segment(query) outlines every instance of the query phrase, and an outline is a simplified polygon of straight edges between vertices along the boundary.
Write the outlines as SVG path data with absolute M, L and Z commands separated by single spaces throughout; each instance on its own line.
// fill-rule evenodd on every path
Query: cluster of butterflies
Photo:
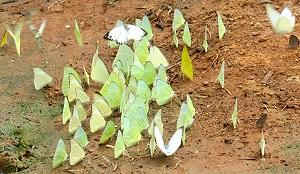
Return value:
M 151 143 L 151 155 L 153 155 L 155 146 L 155 139 L 159 148 L 168 156 L 173 154 L 185 140 L 185 131 L 194 120 L 195 110 L 189 95 L 187 98 L 187 103 L 182 105 L 177 124 L 177 130 L 172 137 L 170 141 L 166 147 L 161 136 L 163 135 L 161 117 L 161 111 L 159 111 L 150 125 L 148 119 L 149 102 L 154 101 L 160 106 L 170 102 L 175 93 L 169 84 L 165 67 L 169 64 L 159 49 L 154 46 L 150 48 L 149 56 L 145 59 L 145 63 L 141 62 L 136 52 L 133 52 L 129 46 L 124 44 L 119 47 L 116 58 L 113 63 L 113 70 L 109 73 L 104 63 L 98 56 L 98 45 L 93 57 L 90 77 L 84 68 L 84 79 L 87 84 L 90 84 L 89 76 L 93 81 L 103 84 L 102 89 L 94 94 L 92 106 L 92 113 L 90 119 L 90 130 L 92 133 L 104 129 L 100 139 L 100 144 L 104 143 L 112 137 L 116 133 L 114 121 L 106 121 L 113 111 L 118 109 L 121 114 L 121 125 L 118 134 L 115 146 L 115 159 L 122 155 L 126 148 L 134 145 L 140 141 L 142 137 L 141 133 L 147 129 L 152 138 Z M 79 134 L 86 139 L 86 135 L 82 127 L 81 122 L 87 119 L 87 115 L 84 108 L 84 104 L 90 101 L 82 86 L 82 81 L 78 73 L 70 67 L 64 68 L 64 75 L 62 85 L 62 91 L 65 96 L 62 118 L 64 125 L 69 121 L 69 132 L 77 134 L 79 130 L 85 134 Z M 75 137 L 71 141 L 70 164 L 74 165 L 83 159 L 85 155 L 84 151 L 84 147 Z M 59 140 L 53 161 L 53 167 L 56 167 L 63 163 L 67 158 L 66 148 L 62 140 Z M 75 103 L 73 106 L 73 112 L 71 115 L 70 104 Z M 155 59 L 158 57 L 163 59 Z
M 190 31 L 188 25 L 188 23 L 184 18 L 181 12 L 177 9 L 175 9 L 174 12 L 174 17 L 172 25 L 172 29 L 174 33 L 173 40 L 176 47 L 178 48 L 178 42 L 177 31 L 179 30 L 182 25 L 184 25 L 184 28 L 182 38 L 185 44 L 189 47 L 191 46 L 191 36 Z
M 73 139 L 71 139 L 70 161 L 70 165 L 75 165 L 85 157 L 85 153 L 84 149 L 88 144 L 89 143 L 86 132 L 84 130 L 82 127 L 78 127 Z M 68 157 L 67 150 L 64 142 L 61 138 L 58 142 L 54 156 L 53 161 L 53 168 L 55 168 L 61 165 Z
M 267 14 L 268 16 L 271 24 L 275 32 L 276 33 L 280 34 L 284 34 L 292 32 L 294 28 L 295 22 L 295 16 L 293 16 L 291 10 L 287 7 L 284 8 L 281 14 L 275 9 L 270 5 L 269 4 L 266 6 Z M 298 47 L 300 43 L 299 39 L 295 35 L 291 35 L 289 39 L 289 47 L 293 48 Z
M 92 104 L 92 114 L 90 118 L 90 131 L 93 133 L 104 128 L 100 140 L 100 144 L 104 143 L 112 137 L 116 133 L 114 121 L 105 121 L 110 116 L 114 110 L 118 109 L 121 113 L 121 128 L 118 132 L 117 140 L 115 146 L 115 158 L 118 158 L 124 152 L 126 147 L 132 146 L 141 140 L 141 133 L 148 129 L 148 133 L 151 135 L 150 146 L 151 155 L 154 155 L 155 142 L 164 154 L 168 156 L 173 154 L 181 145 L 181 141 L 185 144 L 185 130 L 190 126 L 194 119 L 195 109 L 189 96 L 187 96 L 187 103 L 182 104 L 181 109 L 177 123 L 177 130 L 172 137 L 168 145 L 165 145 L 162 138 L 163 132 L 163 125 L 161 121 L 161 110 L 158 111 L 151 124 L 149 126 L 148 116 L 149 102 L 154 101 L 160 106 L 170 102 L 175 93 L 169 84 L 165 67 L 169 65 L 166 59 L 160 50 L 155 46 L 148 48 L 150 44 L 149 41 L 152 37 L 152 32 L 151 25 L 148 18 L 145 15 L 142 21 L 137 20 L 136 24 L 146 29 L 145 30 L 137 26 L 125 24 L 118 20 L 116 26 L 103 37 L 120 44 L 117 55 L 113 63 L 113 70 L 110 74 L 103 62 L 98 56 L 98 44 L 94 55 L 91 68 L 91 74 L 89 75 L 84 66 L 84 79 L 86 84 L 90 85 L 90 76 L 93 81 L 103 84 L 102 89 L 94 94 L 94 100 Z M 63 125 L 69 121 L 69 132 L 72 134 L 76 132 L 71 142 L 70 159 L 70 165 L 74 165 L 83 159 L 85 155 L 84 148 L 88 143 L 87 135 L 82 126 L 81 122 L 87 119 L 87 115 L 84 105 L 90 101 L 89 97 L 84 91 L 81 78 L 77 72 L 70 67 L 65 67 L 62 85 L 62 91 L 65 97 L 62 117 Z M 46 72 L 39 68 L 34 68 L 34 86 L 38 90 L 51 83 L 52 79 Z M 57 167 L 63 163 L 68 157 L 65 144 L 60 138 L 53 160 L 53 167 Z M 135 40 L 133 46 L 134 50 L 133 52 L 129 46 L 125 45 L 131 39 Z M 73 102 L 73 112 L 70 111 L 70 106 Z M 153 86 L 151 90 L 149 86 Z

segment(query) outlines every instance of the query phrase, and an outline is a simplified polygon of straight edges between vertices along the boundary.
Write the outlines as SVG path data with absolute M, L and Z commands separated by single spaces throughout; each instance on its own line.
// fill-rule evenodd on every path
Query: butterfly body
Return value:
M 126 24 L 120 22 L 120 25 L 119 25 L 115 27 L 104 36 L 103 38 L 109 40 L 114 41 L 119 44 L 125 44 L 130 40 L 134 39 L 139 41 L 140 40 L 145 36 L 147 35 L 147 32 L 143 29 L 134 25 Z

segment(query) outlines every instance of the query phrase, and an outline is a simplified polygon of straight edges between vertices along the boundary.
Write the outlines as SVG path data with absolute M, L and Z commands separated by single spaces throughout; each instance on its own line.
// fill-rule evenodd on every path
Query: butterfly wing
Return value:
M 177 9 L 175 9 L 174 12 L 174 17 L 172 25 L 172 28 L 174 32 L 175 34 L 177 30 L 184 24 L 185 20 L 181 12 Z
M 151 63 L 153 62 L 147 61 L 145 65 L 144 72 L 141 78 L 140 79 L 144 80 L 147 84 L 148 85 L 152 85 L 155 78 L 156 72 L 154 65 Z
M 278 20 L 274 29 L 276 33 L 281 34 L 285 34 L 293 31 L 293 27 L 294 27 L 292 23 L 287 17 L 283 16 L 281 16 Z
M 192 116 L 194 116 L 196 112 L 193 104 L 191 99 L 189 95 L 187 93 L 187 102 L 186 102 L 191 112 Z
M 128 33 L 124 25 L 120 25 L 122 26 L 118 26 L 114 28 L 106 34 L 103 38 L 109 40 L 115 41 L 119 44 L 123 44 L 127 43 L 128 39 Z
M 78 99 L 76 100 L 76 104 L 75 104 L 79 115 L 80 121 L 82 121 L 86 119 L 87 117 L 87 115 L 81 101 Z
M 80 100 L 82 103 L 85 103 L 90 101 L 90 99 L 88 95 L 84 92 L 82 88 L 75 88 L 76 95 L 76 99 Z
M 35 34 L 35 38 L 37 38 L 41 37 L 42 34 L 45 28 L 47 20 L 43 20 L 40 26 L 39 31 Z
M 126 25 L 126 27 L 125 27 L 127 30 L 127 36 L 128 40 L 135 39 L 133 40 L 138 40 L 138 41 L 142 39 L 143 37 L 147 35 L 147 32 L 141 28 L 134 25 Z
M 291 10 L 287 7 L 285 7 L 280 16 L 281 17 L 286 17 L 290 22 L 293 27 L 294 27 L 295 21 L 295 16 L 292 16 L 292 14 Z
M 173 154 L 180 146 L 181 145 L 182 133 L 184 128 L 182 127 L 176 131 L 173 135 L 168 144 L 167 149 L 167 154 L 165 155 L 169 156 Z
M 275 29 L 276 25 L 277 22 L 280 16 L 280 13 L 276 10 L 270 5 L 268 5 L 270 4 L 266 5 L 267 14 L 269 18 L 271 24 L 274 29 Z
M 156 142 L 158 146 L 161 150 L 162 152 L 168 156 L 168 153 L 166 148 L 165 147 L 163 139 L 161 133 L 159 129 L 155 124 L 154 127 L 154 133 L 156 141 Z M 180 140 L 181 142 L 181 137 Z
M 4 46 L 7 41 L 8 32 L 6 29 L 1 40 L 0 47 L 0 48 Z

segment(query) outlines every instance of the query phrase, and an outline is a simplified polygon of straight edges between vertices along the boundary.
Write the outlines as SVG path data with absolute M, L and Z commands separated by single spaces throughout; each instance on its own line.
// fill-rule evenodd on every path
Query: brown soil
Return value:
M 17 58 L 13 40 L 10 36 L 7 43 L 0 51 L 0 69 L 2 69 L 0 76 L 0 173 L 17 171 L 33 173 L 110 173 L 114 171 L 118 173 L 295 173 L 300 172 L 299 158 L 300 134 L 300 94 L 300 66 L 298 49 L 289 49 L 287 45 L 290 34 L 278 35 L 273 32 L 265 11 L 265 4 L 256 0 L 216 1 L 165 1 L 138 1 L 122 0 L 118 1 L 42 0 L 1 0 L 0 5 L 0 33 L 4 33 L 5 25 L 9 25 L 26 19 L 26 13 L 31 12 L 31 19 L 35 25 L 40 25 L 43 18 L 48 20 L 43 36 L 44 49 L 40 52 L 27 26 L 23 28 L 21 36 L 21 58 Z M 189 50 L 193 63 L 195 73 L 193 82 L 189 80 L 180 73 L 180 65 L 168 69 L 169 80 L 177 96 L 172 102 L 162 107 L 165 138 L 169 138 L 174 131 L 181 104 L 185 99 L 186 94 L 190 94 L 197 112 L 195 121 L 187 133 L 187 142 L 172 156 L 166 157 L 158 150 L 151 159 L 147 147 L 149 140 L 146 136 L 138 145 L 127 149 L 131 158 L 125 156 L 114 160 L 113 149 L 98 144 L 101 133 L 88 134 L 90 143 L 86 150 L 87 155 L 84 160 L 75 166 L 71 166 L 66 162 L 56 169 L 52 169 L 52 159 L 58 139 L 62 137 L 69 148 L 71 136 L 68 132 L 68 126 L 63 126 L 61 120 L 63 97 L 60 87 L 64 68 L 67 64 L 83 74 L 83 63 L 89 72 L 96 42 L 100 40 L 99 55 L 109 68 L 117 51 L 107 47 L 107 41 L 102 39 L 105 33 L 114 26 L 118 19 L 131 24 L 137 18 L 142 18 L 146 13 L 151 21 L 154 35 L 153 44 L 159 47 L 172 65 L 180 61 L 183 42 L 177 49 L 172 42 L 173 35 L 172 30 L 173 12 L 176 7 L 181 11 L 188 22 L 192 35 L 192 46 Z M 39 91 L 34 89 L 32 68 L 36 66 L 41 67 L 53 77 L 54 81 L 49 87 Z M 265 158 L 261 158 L 258 144 L 262 129 L 256 126 L 255 121 L 264 113 L 268 114 L 267 122 L 263 129 L 268 147 Z M 279 2 L 272 4 L 281 11 L 287 4 L 297 18 L 300 14 L 298 0 Z M 227 31 L 222 41 L 218 41 L 217 10 L 222 15 Z M 83 47 L 79 47 L 73 35 L 73 19 L 78 21 L 84 43 Z M 236 96 L 238 100 L 238 111 L 239 125 L 237 129 L 233 129 L 230 120 Z M 217 80 L 222 60 L 226 61 L 225 76 L 225 90 L 221 88 Z M 205 25 L 210 29 L 209 52 L 204 54 L 202 45 Z M 99 85 L 94 83 L 87 91 L 91 98 L 93 93 L 99 90 Z M 149 115 L 150 121 L 159 107 L 152 103 Z M 297 23 L 292 34 L 296 35 L 300 28 Z M 114 145 L 116 136 L 107 144 Z M 225 144 L 226 140 L 232 140 L 232 144 Z M 229 127 L 223 128 L 225 123 L 229 123 Z M 115 113 L 115 121 L 119 119 Z M 88 121 L 84 126 L 88 127 Z M 91 108 L 87 107 L 89 113 Z

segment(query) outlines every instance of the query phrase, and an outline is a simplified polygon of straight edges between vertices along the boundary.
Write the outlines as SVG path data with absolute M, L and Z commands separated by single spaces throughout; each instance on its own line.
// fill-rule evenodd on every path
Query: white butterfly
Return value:
M 119 44 L 125 44 L 130 40 L 134 39 L 135 40 L 140 40 L 145 36 L 147 35 L 147 32 L 141 28 L 134 25 L 126 24 L 118 20 L 117 25 L 103 37 L 105 39 L 114 41 L 118 43 Z
M 169 156 L 173 154 L 180 146 L 181 145 L 181 141 L 183 129 L 183 127 L 178 129 L 173 135 L 168 144 L 169 145 L 165 145 L 161 134 L 159 129 L 155 124 L 154 129 L 154 133 L 156 141 L 156 142 L 158 146 L 165 155 Z
M 42 39 L 42 34 L 45 28 L 47 20 L 44 19 L 41 24 L 39 29 L 37 32 L 37 28 L 34 25 L 31 20 L 28 20 L 27 22 L 28 26 L 35 38 L 38 45 L 41 50 L 42 48 L 42 42 L 41 37 Z
M 295 23 L 295 16 L 292 16 L 292 12 L 290 11 L 288 7 L 285 7 L 281 14 L 270 5 L 269 4 L 266 6 L 267 14 L 268 16 L 271 24 L 275 32 L 276 33 L 281 34 L 285 34 L 293 31 L 293 30 Z

